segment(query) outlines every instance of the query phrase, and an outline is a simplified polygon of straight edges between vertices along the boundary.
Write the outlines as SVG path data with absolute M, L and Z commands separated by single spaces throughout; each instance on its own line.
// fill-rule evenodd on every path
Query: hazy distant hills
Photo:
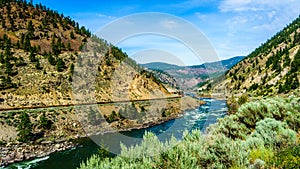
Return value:
M 281 94 L 294 93 L 299 90 L 300 68 L 300 17 L 299 17 L 259 47 L 240 62 L 230 69 L 226 74 L 226 79 L 213 87 L 216 89 L 226 88 L 229 93 L 234 93 L 239 94 L 247 92 L 255 96 L 268 95 Z
M 222 74 L 240 61 L 245 57 L 243 56 L 237 56 L 226 60 L 222 60 L 217 62 L 205 63 L 200 65 L 186 66 L 181 66 L 160 62 L 153 62 L 145 64 L 142 64 L 142 66 L 152 70 L 158 70 L 159 72 L 158 74 L 157 72 L 158 78 L 159 78 L 163 81 L 171 81 L 167 79 L 162 77 L 161 76 L 162 72 L 164 72 L 175 79 L 176 82 L 179 87 L 183 89 L 190 89 L 196 86 L 200 83 L 206 82 L 209 79 L 218 76 Z
M 161 62 L 149 62 L 151 63 L 141 64 L 141 65 L 147 68 L 154 70 L 164 70 L 179 69 L 184 67 L 172 64 Z
M 222 64 L 220 65 L 224 66 L 227 69 L 231 68 L 233 66 L 243 59 L 246 56 L 236 56 L 229 59 L 219 61 L 215 62 L 205 63 L 200 65 L 186 66 L 180 66 L 172 64 L 161 62 L 152 62 L 144 64 L 140 64 L 143 66 L 150 69 L 157 70 L 168 70 L 177 69 L 194 68 L 201 68 L 210 67 L 218 65 Z

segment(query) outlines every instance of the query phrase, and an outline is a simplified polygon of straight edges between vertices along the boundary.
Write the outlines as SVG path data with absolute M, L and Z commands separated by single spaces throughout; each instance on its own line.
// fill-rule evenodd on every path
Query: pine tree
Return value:
M 4 64 L 4 57 L 3 53 L 0 53 L 0 63 Z
M 70 68 L 70 73 L 73 74 L 74 72 L 74 65 L 75 64 L 71 63 Z
M 291 84 L 291 89 L 297 89 L 299 86 L 299 81 L 296 74 L 295 73 Z
M 36 58 L 35 54 L 33 50 L 31 50 L 30 53 L 29 58 L 31 62 L 36 62 L 37 61 Z
M 20 122 L 17 127 L 18 133 L 18 140 L 22 142 L 27 142 L 32 139 L 31 138 L 33 134 L 32 133 L 32 125 L 29 115 L 25 112 L 23 112 L 19 118 L 20 120 Z
M 35 30 L 32 22 L 31 19 L 28 23 L 27 28 L 28 34 L 27 34 L 30 40 L 34 35 L 34 32 Z
M 64 62 L 60 57 L 57 62 L 56 67 L 58 72 L 62 72 L 64 70 L 65 66 L 65 63 Z
M 72 50 L 70 42 L 68 42 L 67 45 L 67 50 L 70 51 Z
M 283 88 L 282 84 L 279 84 L 278 94 L 279 93 L 283 93 L 284 92 L 284 88 Z
M 42 112 L 44 113 L 40 116 L 39 121 L 40 127 L 47 130 L 51 129 L 53 122 L 46 117 L 45 112 Z
M 23 50 L 30 51 L 31 50 L 31 46 L 30 39 L 28 36 L 25 36 L 23 48 L 25 49 Z
M 35 68 L 39 70 L 43 69 L 42 68 L 40 64 L 40 63 L 39 59 L 37 59 L 35 64 Z
M 12 75 L 12 68 L 13 66 L 7 58 L 5 60 L 5 66 L 6 70 L 5 68 L 5 73 L 9 75 Z
M 54 66 L 55 64 L 56 66 L 56 61 L 54 57 L 53 57 L 51 53 L 48 55 L 48 60 L 50 64 Z
M 72 39 L 76 39 L 72 30 L 70 33 L 70 38 Z

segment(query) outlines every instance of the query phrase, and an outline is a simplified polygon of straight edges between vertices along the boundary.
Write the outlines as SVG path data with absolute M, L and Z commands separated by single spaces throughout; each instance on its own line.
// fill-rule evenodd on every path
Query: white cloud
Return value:
M 199 20 L 200 19 L 202 21 L 206 20 L 208 16 L 209 15 L 203 14 L 202 14 L 199 12 L 195 12 L 195 14 Z
M 271 19 L 275 16 L 277 12 L 274 10 L 267 13 L 267 14 L 269 18 L 270 19 Z
M 240 24 L 244 24 L 248 22 L 249 21 L 248 17 L 242 16 L 236 16 L 238 17 L 234 17 L 226 22 L 229 24 L 235 24 L 233 25 Z
M 226 23 L 235 25 L 238 24 L 246 24 L 248 30 L 259 31 L 267 31 L 273 34 L 281 29 L 290 22 L 297 17 L 300 13 L 300 1 L 298 0 L 223 0 L 219 5 L 219 10 L 223 13 L 229 13 L 233 15 L 233 18 L 229 19 Z M 242 26 L 237 26 L 237 28 L 232 29 L 238 29 Z M 245 21 L 249 21 L 248 25 Z M 243 16 L 240 19 L 239 16 Z
M 101 18 L 108 19 L 116 19 L 116 17 L 115 16 L 111 16 L 100 13 L 96 13 L 95 15 Z
M 287 8 L 285 7 L 292 8 L 296 8 L 300 5 L 300 1 L 298 0 L 224 0 L 220 3 L 219 8 L 222 12 L 233 12 L 231 11 L 239 12 L 248 11 L 246 12 L 253 11 L 264 11 L 272 9 L 276 9 L 279 10 L 283 8 L 281 7 Z
M 256 7 L 250 7 L 250 5 L 248 4 L 252 3 L 252 0 L 226 0 L 222 1 L 219 7 L 222 12 L 235 11 L 244 11 L 248 10 L 255 11 L 259 9 Z

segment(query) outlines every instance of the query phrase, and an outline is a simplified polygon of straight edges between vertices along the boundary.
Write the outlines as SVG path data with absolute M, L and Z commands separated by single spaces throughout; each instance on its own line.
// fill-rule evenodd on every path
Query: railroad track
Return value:
M 175 96 L 173 97 L 157 98 L 149 99 L 131 100 L 114 101 L 102 102 L 93 102 L 85 103 L 71 104 L 59 105 L 41 106 L 34 106 L 22 107 L 4 108 L 0 108 L 0 111 L 20 110 L 37 109 L 48 108 L 65 107 L 73 107 L 80 106 L 97 105 L 109 104 L 120 103 L 138 102 L 151 101 L 155 101 L 171 99 L 182 98 L 182 96 Z

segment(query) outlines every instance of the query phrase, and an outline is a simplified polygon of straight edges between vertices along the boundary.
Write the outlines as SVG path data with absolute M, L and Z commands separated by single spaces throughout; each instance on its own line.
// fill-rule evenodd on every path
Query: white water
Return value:
M 50 156 L 45 156 L 47 157 L 39 158 L 35 159 L 31 161 L 27 161 L 19 163 L 13 164 L 10 166 L 8 167 L 10 168 L 25 169 L 29 169 L 34 166 L 38 164 L 36 163 L 42 162 L 40 161 L 44 161 L 50 158 L 48 157 Z M 3 169 L 5 168 L 3 167 L 2 167 Z

